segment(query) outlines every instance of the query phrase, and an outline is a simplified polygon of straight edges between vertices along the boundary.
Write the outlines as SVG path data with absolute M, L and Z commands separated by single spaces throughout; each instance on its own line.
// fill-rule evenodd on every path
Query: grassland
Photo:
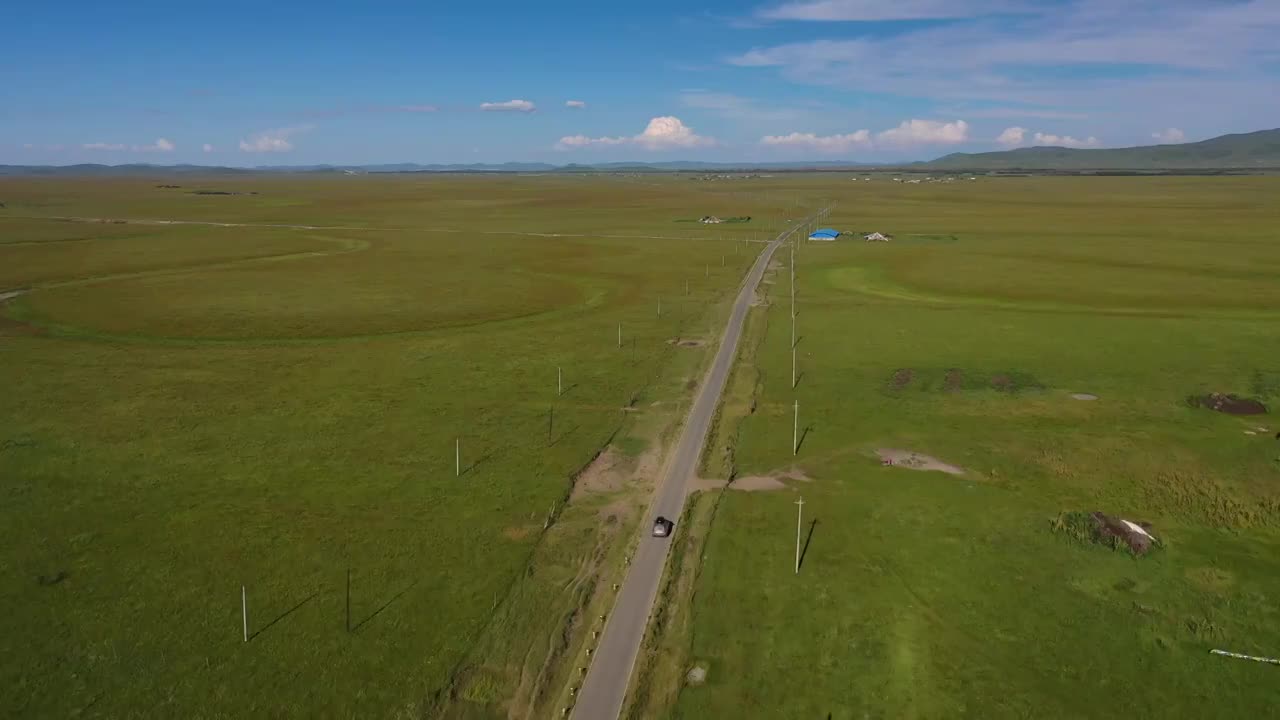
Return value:
M 698 566 L 695 593 L 673 593 L 673 634 L 659 639 L 667 662 L 707 668 L 706 684 L 649 691 L 676 697 L 652 715 L 678 717 L 942 718 L 947 717 L 1232 717 L 1269 715 L 1280 702 L 1273 666 L 1211 656 L 1211 647 L 1265 656 L 1280 656 L 1280 447 L 1274 415 L 1240 418 L 1187 407 L 1186 396 L 1213 391 L 1242 393 L 1280 409 L 1280 296 L 1280 183 L 1275 179 L 1024 179 L 915 187 L 830 181 L 824 192 L 840 204 L 827 224 L 837 229 L 894 232 L 895 242 L 807 244 L 798 250 L 799 387 L 792 389 L 787 272 L 777 272 L 769 306 L 756 310 L 749 368 L 738 367 L 706 473 L 767 474 L 798 466 L 811 478 L 777 492 L 724 491 L 701 552 L 676 567 Z M 1163 548 L 1141 559 L 1053 534 L 1049 521 L 1063 510 L 1098 510 L 1152 523 Z M 968 469 L 962 477 L 880 465 L 878 447 L 921 451 Z M 793 575 L 797 496 L 804 497 L 806 548 L 801 572 Z M 803 443 L 792 457 L 792 402 L 798 402 Z M 1073 400 L 1076 391 L 1097 394 L 1097 402 Z
M 621 491 L 571 497 L 571 477 L 610 442 L 635 457 L 661 441 L 679 416 L 706 350 L 675 347 L 670 338 L 713 335 L 756 248 L 738 241 L 766 235 L 761 221 L 714 228 L 675 221 L 707 214 L 781 218 L 795 195 L 745 193 L 746 186 L 699 188 L 672 178 L 294 178 L 181 179 L 184 188 L 160 188 L 157 180 L 6 180 L 0 183 L 0 290 L 30 289 L 0 306 L 0 569 L 0 675 L 4 715 L 22 717 L 542 716 L 557 702 L 592 616 L 604 609 L 646 480 Z M 248 588 L 250 642 L 241 639 L 240 586 Z M 252 195 L 191 195 L 190 189 L 256 192 Z M 461 444 L 462 477 L 455 477 L 455 441 Z M 564 370 L 564 394 L 556 395 L 556 368 Z

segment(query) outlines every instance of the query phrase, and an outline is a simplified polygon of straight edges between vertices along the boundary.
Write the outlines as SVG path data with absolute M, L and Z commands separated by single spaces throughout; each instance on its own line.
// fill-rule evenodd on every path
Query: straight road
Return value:
M 724 334 L 713 362 L 699 390 L 672 455 L 665 464 L 665 471 L 641 529 L 643 534 L 604 630 L 574 708 L 573 717 L 579 720 L 616 720 L 620 714 L 634 666 L 643 640 L 671 543 L 669 538 L 649 537 L 655 517 L 660 516 L 679 521 L 687 493 L 687 482 L 692 477 L 736 353 L 744 322 L 756 289 L 775 250 L 793 233 L 801 230 L 811 218 L 806 218 L 778 236 L 765 247 L 750 270 L 736 299 Z

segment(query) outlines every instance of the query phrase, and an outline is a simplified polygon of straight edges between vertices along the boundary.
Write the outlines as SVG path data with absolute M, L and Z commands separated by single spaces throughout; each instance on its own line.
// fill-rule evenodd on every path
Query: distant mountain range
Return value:
M 753 162 L 722 163 L 686 161 L 658 162 L 624 162 L 557 165 L 545 163 L 457 164 L 424 164 L 408 163 L 363 165 L 258 166 L 252 168 L 188 165 L 116 165 L 84 164 L 65 166 L 34 166 L 0 165 L 0 176 L 120 176 L 199 175 L 266 173 L 494 173 L 697 172 L 891 169 L 901 171 L 1091 171 L 1122 170 L 1126 171 L 1280 169 L 1280 128 L 1243 134 L 1233 134 L 1193 143 L 1106 149 L 1077 149 L 1061 147 L 1033 147 L 986 153 L 955 153 L 931 161 L 879 165 L 849 161 Z
M 626 162 L 556 165 L 545 163 L 529 163 L 421 164 L 411 163 L 356 165 L 257 166 L 248 168 L 219 166 L 130 164 L 126 165 L 81 164 L 65 166 L 38 166 L 0 165 L 0 176 L 28 175 L 35 176 L 103 176 L 149 176 L 159 174 L 202 174 L 295 173 L 419 173 L 482 172 L 505 173 L 647 172 L 698 171 L 827 169 L 861 167 L 866 165 L 848 161 L 788 162 L 762 163 L 720 163 L 685 161 L 654 163 Z
M 1107 149 L 1076 149 L 1061 147 L 1034 147 L 987 153 L 956 153 L 919 165 L 931 169 L 956 170 L 1146 170 L 1280 168 L 1280 128 L 1243 134 L 1232 134 L 1192 143 Z

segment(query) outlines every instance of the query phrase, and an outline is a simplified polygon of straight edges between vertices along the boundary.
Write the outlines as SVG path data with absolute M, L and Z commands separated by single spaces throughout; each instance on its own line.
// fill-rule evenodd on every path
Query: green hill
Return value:
M 1130 170 L 1280 168 L 1280 128 L 1249 133 L 1227 135 L 1192 143 L 1107 149 L 1074 149 L 1062 147 L 1034 147 L 987 153 L 956 153 L 919 165 L 926 168 L 965 170 L 1023 169 L 1030 170 Z

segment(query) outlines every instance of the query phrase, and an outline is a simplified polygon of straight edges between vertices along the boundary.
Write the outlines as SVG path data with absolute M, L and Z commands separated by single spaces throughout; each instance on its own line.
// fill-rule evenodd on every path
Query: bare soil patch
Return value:
M 748 492 L 781 490 L 787 487 L 782 481 L 772 476 L 747 476 L 738 478 L 728 485 L 733 490 Z
M 625 456 L 613 447 L 607 447 L 579 474 L 575 480 L 570 500 L 575 500 L 592 493 L 614 492 L 622 489 L 625 481 L 625 474 L 621 472 L 619 467 Z
M 908 469 L 926 471 L 938 471 L 955 475 L 962 475 L 966 472 L 963 468 L 947 463 L 928 455 L 909 450 L 888 448 L 882 448 L 875 451 L 883 465 L 903 467 Z
M 1097 395 L 1089 393 L 1071 393 L 1071 398 L 1081 401 L 1094 401 L 1099 399 Z
M 668 340 L 667 343 L 680 347 L 687 348 L 692 348 L 703 347 L 707 345 L 707 340 L 699 338 L 674 338 Z
M 696 477 L 688 483 L 687 487 L 688 493 L 711 490 L 722 489 L 728 485 L 728 481 L 721 479 Z
M 907 387 L 911 382 L 914 377 L 914 371 L 909 368 L 902 368 L 894 371 L 890 379 L 890 387 L 894 390 L 901 390 Z
M 792 468 L 788 470 L 767 475 L 753 476 L 745 476 L 736 478 L 727 485 L 728 489 L 749 492 L 781 490 L 789 486 L 783 481 L 803 481 L 807 482 L 812 480 L 803 471 L 797 468 Z
M 964 379 L 963 371 L 959 369 L 953 368 L 947 370 L 944 379 L 943 388 L 945 392 L 956 392 L 963 389 Z
M 1192 407 L 1198 407 L 1233 415 L 1251 415 L 1266 414 L 1268 410 L 1264 404 L 1258 400 L 1250 398 L 1243 398 L 1234 394 L 1215 393 L 1204 395 L 1187 397 L 1187 403 Z

